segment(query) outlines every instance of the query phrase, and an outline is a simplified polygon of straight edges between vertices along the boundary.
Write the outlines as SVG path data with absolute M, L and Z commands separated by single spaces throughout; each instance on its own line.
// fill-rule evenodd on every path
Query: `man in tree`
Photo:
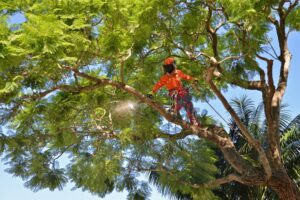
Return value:
M 168 89 L 169 93 L 169 95 L 171 98 L 173 102 L 173 104 L 170 111 L 176 115 L 180 116 L 179 112 L 182 107 L 184 107 L 191 124 L 198 126 L 200 126 L 200 124 L 197 119 L 195 115 L 195 111 L 193 105 L 191 101 L 191 96 L 189 93 L 189 89 L 184 87 L 181 81 L 181 79 L 187 80 L 189 81 L 193 81 L 193 84 L 198 81 L 198 80 L 188 75 L 184 74 L 181 70 L 177 69 L 176 68 L 176 63 L 174 58 L 170 57 L 165 59 L 163 64 L 164 74 L 160 79 L 154 86 L 152 90 L 147 96 L 151 98 L 152 98 L 155 93 L 162 87 L 164 86 Z

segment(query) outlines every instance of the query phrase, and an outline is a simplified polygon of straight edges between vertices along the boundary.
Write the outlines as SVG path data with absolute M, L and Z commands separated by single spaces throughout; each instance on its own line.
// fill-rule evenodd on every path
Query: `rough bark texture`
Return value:
M 277 193 L 280 199 L 285 200 L 299 200 L 300 198 L 300 192 L 295 183 L 291 180 L 287 174 L 285 169 L 283 167 L 282 169 L 278 171 L 274 171 L 273 175 L 270 180 L 268 184 L 269 187 Z

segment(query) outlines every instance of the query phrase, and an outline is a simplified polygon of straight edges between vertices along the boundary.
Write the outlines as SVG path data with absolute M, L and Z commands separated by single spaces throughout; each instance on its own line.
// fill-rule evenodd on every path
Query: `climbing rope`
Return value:
M 219 112 L 210 104 L 206 98 L 205 96 L 203 99 L 209 106 L 222 120 L 230 127 L 231 126 Z M 201 93 L 201 91 L 193 84 L 192 83 L 192 87 L 196 92 Z

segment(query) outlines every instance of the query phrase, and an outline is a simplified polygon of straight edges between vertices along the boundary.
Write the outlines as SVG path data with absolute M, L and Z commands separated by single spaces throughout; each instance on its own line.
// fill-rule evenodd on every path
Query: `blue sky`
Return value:
M 69 184 L 61 191 L 55 190 L 53 193 L 48 190 L 42 190 L 35 193 L 23 186 L 24 182 L 18 177 L 13 177 L 9 174 L 4 172 L 5 167 L 3 161 L 0 161 L 0 200 L 54 200 L 66 200 L 70 199 L 75 200 L 99 200 L 99 197 L 92 195 L 87 192 L 83 192 L 79 189 L 71 192 L 73 185 Z M 300 94 L 299 90 L 300 84 L 300 33 L 291 32 L 289 39 L 289 49 L 293 55 L 290 72 L 287 90 L 283 100 L 284 102 L 289 104 L 290 114 L 294 117 L 300 114 L 300 104 L 299 106 Z M 239 97 L 246 94 L 258 102 L 260 101 L 259 93 L 246 91 L 241 89 L 235 88 L 236 89 L 231 89 L 224 95 L 229 99 L 235 97 Z M 126 192 L 122 193 L 115 192 L 103 198 L 106 200 L 119 200 L 126 199 Z M 229 116 L 224 110 L 219 101 L 215 100 L 210 102 L 227 120 Z M 201 109 L 207 109 L 210 115 L 212 115 L 221 120 L 205 103 L 198 103 L 195 105 Z M 153 190 L 151 200 L 160 200 L 164 199 L 154 188 Z M 25 21 L 20 14 L 11 19 L 10 23 L 19 23 Z M 274 74 L 278 74 L 279 67 L 277 64 L 274 68 Z M 264 62 L 262 66 L 265 66 Z
M 53 191 L 45 190 L 41 190 L 37 192 L 34 192 L 24 187 L 24 182 L 20 178 L 16 177 L 12 177 L 12 175 L 4 172 L 5 167 L 1 161 L 0 163 L 0 200 L 97 200 L 102 199 L 97 196 L 93 195 L 88 192 L 84 192 L 79 189 L 72 191 L 73 184 L 69 183 L 62 191 L 57 190 Z M 127 192 L 120 193 L 114 192 L 111 194 L 106 196 L 103 200 L 125 200 L 126 198 Z M 151 196 L 151 200 L 160 200 L 167 199 L 163 197 L 153 188 L 152 194 Z

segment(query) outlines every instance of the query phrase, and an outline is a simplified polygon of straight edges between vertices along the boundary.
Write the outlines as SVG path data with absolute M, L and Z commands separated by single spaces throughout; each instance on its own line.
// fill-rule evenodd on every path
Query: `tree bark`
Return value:
M 276 192 L 280 199 L 283 200 L 300 200 L 300 191 L 295 182 L 292 181 L 288 175 L 284 167 L 278 171 L 274 172 L 268 184 L 269 187 Z

